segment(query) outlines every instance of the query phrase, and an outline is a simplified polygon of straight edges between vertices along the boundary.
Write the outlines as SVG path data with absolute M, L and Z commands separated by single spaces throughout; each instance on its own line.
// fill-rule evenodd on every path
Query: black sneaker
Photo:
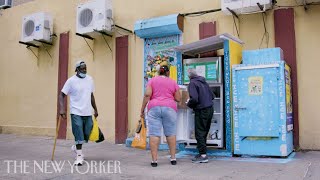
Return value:
M 192 161 L 194 161 L 200 157 L 202 155 L 198 154 L 196 156 L 192 158 Z
M 176 165 L 177 163 L 176 159 L 171 159 L 170 157 L 170 161 L 172 165 Z
M 152 167 L 157 167 L 157 161 L 152 161 L 151 164 Z
M 196 156 L 192 159 L 193 163 L 207 163 L 208 162 L 208 158 L 207 155 L 204 157 L 203 158 L 200 154 Z

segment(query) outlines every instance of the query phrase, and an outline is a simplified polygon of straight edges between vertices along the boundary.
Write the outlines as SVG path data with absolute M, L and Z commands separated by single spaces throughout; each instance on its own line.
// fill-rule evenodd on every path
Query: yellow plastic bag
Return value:
M 99 140 L 99 130 L 98 123 L 95 117 L 93 115 L 93 125 L 89 138 L 90 141 L 94 141 L 95 142 Z
M 146 149 L 146 143 L 147 145 L 146 138 L 146 130 L 144 122 L 144 120 L 145 119 L 141 118 L 138 123 L 137 128 L 141 122 L 141 128 L 140 132 L 135 134 L 135 136 L 131 145 L 131 147 L 136 148 L 142 149 Z

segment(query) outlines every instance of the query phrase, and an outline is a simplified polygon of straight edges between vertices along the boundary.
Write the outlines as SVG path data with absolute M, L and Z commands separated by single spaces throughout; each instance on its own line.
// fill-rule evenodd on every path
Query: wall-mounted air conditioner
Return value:
M 112 6 L 112 0 L 95 0 L 86 3 L 80 4 L 77 8 L 77 16 L 76 29 L 77 33 L 82 34 L 92 34 L 95 30 L 102 31 L 108 33 L 112 32 L 113 19 Z
M 0 0 L 0 9 L 3 9 L 8 8 L 12 6 L 12 0 Z
M 297 0 L 297 3 L 300 4 L 305 4 L 316 3 L 320 2 L 320 0 Z
M 24 42 L 36 44 L 39 44 L 38 40 L 43 41 L 50 43 L 52 40 L 51 36 L 53 32 L 53 19 L 51 15 L 47 13 L 43 12 L 38 12 L 40 13 L 35 13 L 30 15 L 24 16 L 22 22 L 22 30 L 21 41 Z
M 221 0 L 221 8 L 223 12 L 229 15 L 233 15 L 232 14 L 227 8 L 228 8 L 233 11 L 237 14 L 248 14 L 258 12 L 262 11 L 261 10 L 257 4 L 258 3 L 260 4 L 263 9 L 263 11 L 270 9 L 272 6 L 272 0 Z

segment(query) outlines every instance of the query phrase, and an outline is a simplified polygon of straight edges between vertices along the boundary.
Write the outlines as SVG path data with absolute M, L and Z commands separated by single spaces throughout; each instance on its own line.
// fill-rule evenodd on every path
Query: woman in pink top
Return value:
M 143 101 L 141 109 L 141 117 L 144 117 L 144 111 L 148 102 L 148 111 L 147 116 L 149 133 L 150 143 L 152 158 L 151 166 L 156 168 L 157 164 L 157 158 L 158 148 L 160 140 L 162 126 L 169 146 L 171 156 L 170 160 L 172 165 L 176 165 L 175 151 L 176 149 L 176 132 L 177 110 L 177 102 L 180 102 L 181 98 L 179 90 L 179 87 L 175 81 L 169 78 L 169 74 L 170 74 L 168 66 L 161 66 L 159 72 L 159 76 L 154 77 L 148 82 Z

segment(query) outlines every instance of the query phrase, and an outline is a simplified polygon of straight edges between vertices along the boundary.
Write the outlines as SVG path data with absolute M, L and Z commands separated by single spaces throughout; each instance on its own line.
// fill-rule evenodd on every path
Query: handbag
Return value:
M 135 131 L 136 133 L 140 133 L 142 126 L 141 120 L 139 120 L 138 123 L 137 127 Z
M 135 130 L 139 130 L 139 133 L 135 133 L 135 136 L 132 142 L 131 147 L 136 148 L 142 149 L 146 149 L 147 142 L 145 123 L 144 125 L 144 120 L 145 119 L 141 118 L 138 123 L 137 126 L 137 129 Z M 141 128 L 138 128 L 140 125 L 138 124 L 142 124 L 141 125 Z

